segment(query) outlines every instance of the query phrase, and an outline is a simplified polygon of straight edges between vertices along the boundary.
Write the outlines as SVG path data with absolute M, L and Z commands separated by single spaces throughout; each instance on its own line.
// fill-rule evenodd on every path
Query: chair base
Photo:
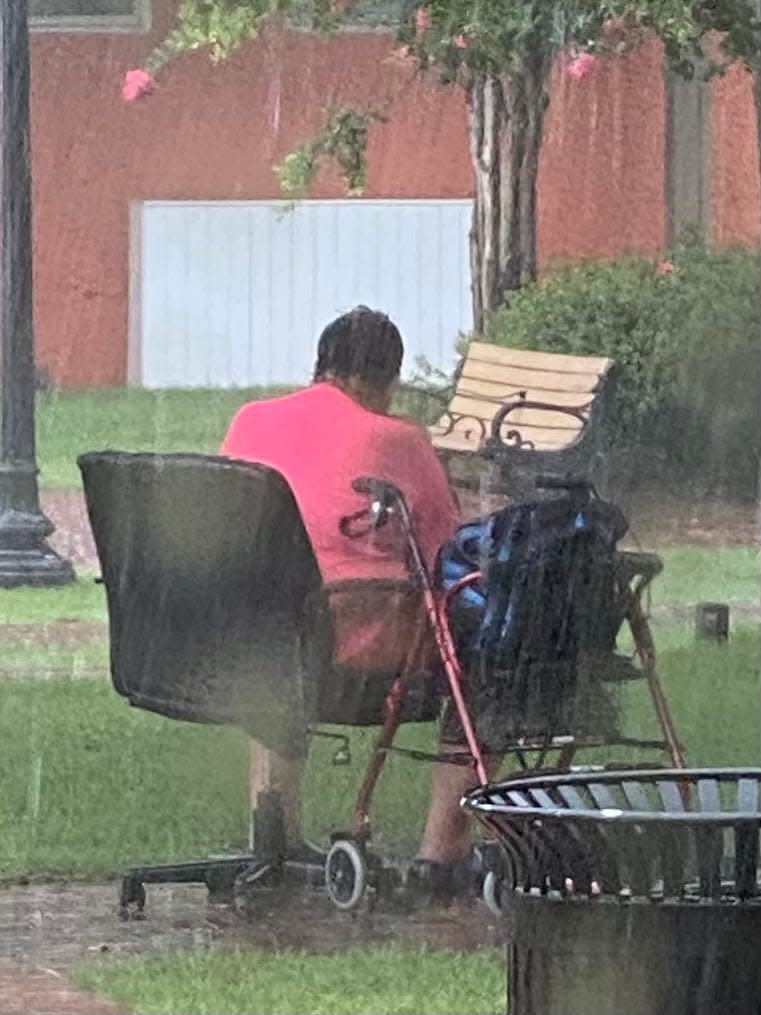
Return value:
M 254 920 L 256 899 L 261 891 L 298 887 L 320 890 L 327 895 L 338 910 L 373 909 L 378 899 L 406 911 L 410 907 L 413 895 L 401 871 L 367 850 L 366 845 L 346 833 L 333 833 L 330 852 L 325 853 L 308 846 L 290 851 L 286 849 L 280 800 L 276 793 L 260 793 L 254 817 L 253 848 L 251 852 L 180 863 L 133 867 L 122 879 L 118 907 L 119 917 L 124 920 L 145 920 L 146 885 L 198 884 L 207 886 L 209 901 L 232 906 L 244 920 Z M 346 885 L 335 882 L 337 872 L 340 880 L 350 874 L 355 883 L 361 880 L 361 887 L 346 894 Z M 468 895 L 480 896 L 483 877 L 474 880 Z M 354 863 L 354 870 L 336 872 L 334 865 L 346 864 L 347 858 Z M 491 864 L 481 855 L 482 874 L 497 862 L 496 856 Z
M 206 886 L 211 901 L 245 907 L 245 897 L 254 886 L 278 884 L 285 880 L 306 885 L 324 883 L 325 854 L 316 851 L 307 858 L 297 853 L 289 855 L 286 844 L 282 808 L 278 793 L 264 792 L 259 797 L 254 815 L 253 849 L 248 853 L 212 857 L 199 861 L 133 867 L 122 879 L 119 900 L 119 915 L 123 919 L 145 919 L 146 885 L 201 884 Z

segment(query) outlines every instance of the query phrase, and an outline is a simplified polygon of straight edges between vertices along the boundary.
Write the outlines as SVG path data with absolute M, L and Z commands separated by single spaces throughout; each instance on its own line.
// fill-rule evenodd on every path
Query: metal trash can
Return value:
M 661 770 L 650 769 L 526 776 L 473 792 L 462 803 L 503 846 L 503 905 L 509 924 L 508 965 L 508 1015 L 761 1015 L 761 876 L 758 857 L 761 833 L 761 769 Z

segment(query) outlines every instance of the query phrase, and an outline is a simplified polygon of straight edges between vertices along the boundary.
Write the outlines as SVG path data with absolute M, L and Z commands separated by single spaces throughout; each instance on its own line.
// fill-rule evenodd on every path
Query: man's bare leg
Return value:
M 306 759 L 285 758 L 252 740 L 250 754 L 250 803 L 252 815 L 256 807 L 259 793 L 267 791 L 278 792 L 283 812 L 287 847 L 291 848 L 300 844 L 302 840 L 301 827 L 301 812 L 302 808 L 301 793 Z M 253 822 L 252 820 L 249 838 L 249 846 L 253 850 Z
M 475 786 L 477 782 L 472 766 L 440 763 L 433 767 L 431 798 L 421 847 L 418 855 L 420 859 L 446 864 L 462 859 L 469 851 L 471 840 L 470 820 L 458 804 L 464 794 Z
M 430 804 L 421 847 L 418 855 L 419 859 L 442 864 L 450 864 L 466 857 L 471 845 L 471 821 L 459 805 L 463 795 L 477 786 L 478 782 L 472 764 L 462 765 L 439 763 L 434 766 Z M 499 759 L 492 759 L 486 766 L 490 777 L 499 769 Z M 466 750 L 449 746 L 452 754 L 466 754 Z

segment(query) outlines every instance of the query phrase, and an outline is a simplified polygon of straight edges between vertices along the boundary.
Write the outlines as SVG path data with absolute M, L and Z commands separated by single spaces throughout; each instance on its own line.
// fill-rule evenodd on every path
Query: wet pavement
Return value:
M 94 571 L 98 569 L 98 560 L 91 532 L 83 495 L 77 490 L 43 490 L 40 496 L 42 510 L 54 526 L 54 531 L 49 541 L 52 548 L 63 557 L 71 561 L 76 568 Z
M 238 947 L 276 951 L 290 949 L 322 954 L 391 943 L 463 951 L 502 945 L 505 933 L 480 902 L 445 908 L 423 908 L 414 913 L 366 912 L 355 915 L 336 912 L 325 897 L 312 888 L 262 893 L 254 907 L 254 920 L 245 923 L 231 907 L 208 904 L 206 889 L 199 886 L 149 886 L 145 921 L 120 921 L 117 912 L 118 884 L 39 884 L 5 887 L 0 890 L 0 1012 L 4 1015 L 116 1015 L 122 1009 L 73 989 L 65 976 L 74 967 L 87 960 L 146 956 L 181 950 L 205 950 Z
M 281 890 L 261 894 L 255 905 L 253 921 L 244 922 L 231 907 L 208 904 L 206 889 L 200 886 L 147 886 L 146 920 L 120 921 L 117 911 L 118 885 L 114 884 L 45 884 L 4 887 L 0 892 L 0 963 L 8 960 L 33 964 L 62 974 L 78 963 L 101 955 L 136 956 L 189 948 L 206 949 L 239 945 L 270 950 L 294 949 L 326 954 L 355 946 L 373 946 L 392 942 L 463 951 L 498 945 L 504 932 L 481 903 L 461 904 L 446 908 L 422 908 L 410 914 L 378 910 L 355 915 L 336 912 L 325 896 L 313 889 Z

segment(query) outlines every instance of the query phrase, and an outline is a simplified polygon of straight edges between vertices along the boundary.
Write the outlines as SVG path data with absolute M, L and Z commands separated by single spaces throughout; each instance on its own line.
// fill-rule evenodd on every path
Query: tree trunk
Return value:
M 506 113 L 501 83 L 498 78 L 477 75 L 468 89 L 468 117 L 471 155 L 475 181 L 475 192 L 470 240 L 471 281 L 474 327 L 477 333 L 482 332 L 487 313 L 499 303 L 500 287 L 500 264 L 502 208 L 502 167 L 506 130 Z
M 511 292 L 534 280 L 536 276 L 536 188 L 544 114 L 547 103 L 545 87 L 551 61 L 545 56 L 540 56 L 527 64 L 521 77 L 475 74 L 466 86 L 471 155 L 475 181 L 475 196 L 470 242 L 473 312 L 475 332 L 483 332 L 493 311 L 508 301 Z

